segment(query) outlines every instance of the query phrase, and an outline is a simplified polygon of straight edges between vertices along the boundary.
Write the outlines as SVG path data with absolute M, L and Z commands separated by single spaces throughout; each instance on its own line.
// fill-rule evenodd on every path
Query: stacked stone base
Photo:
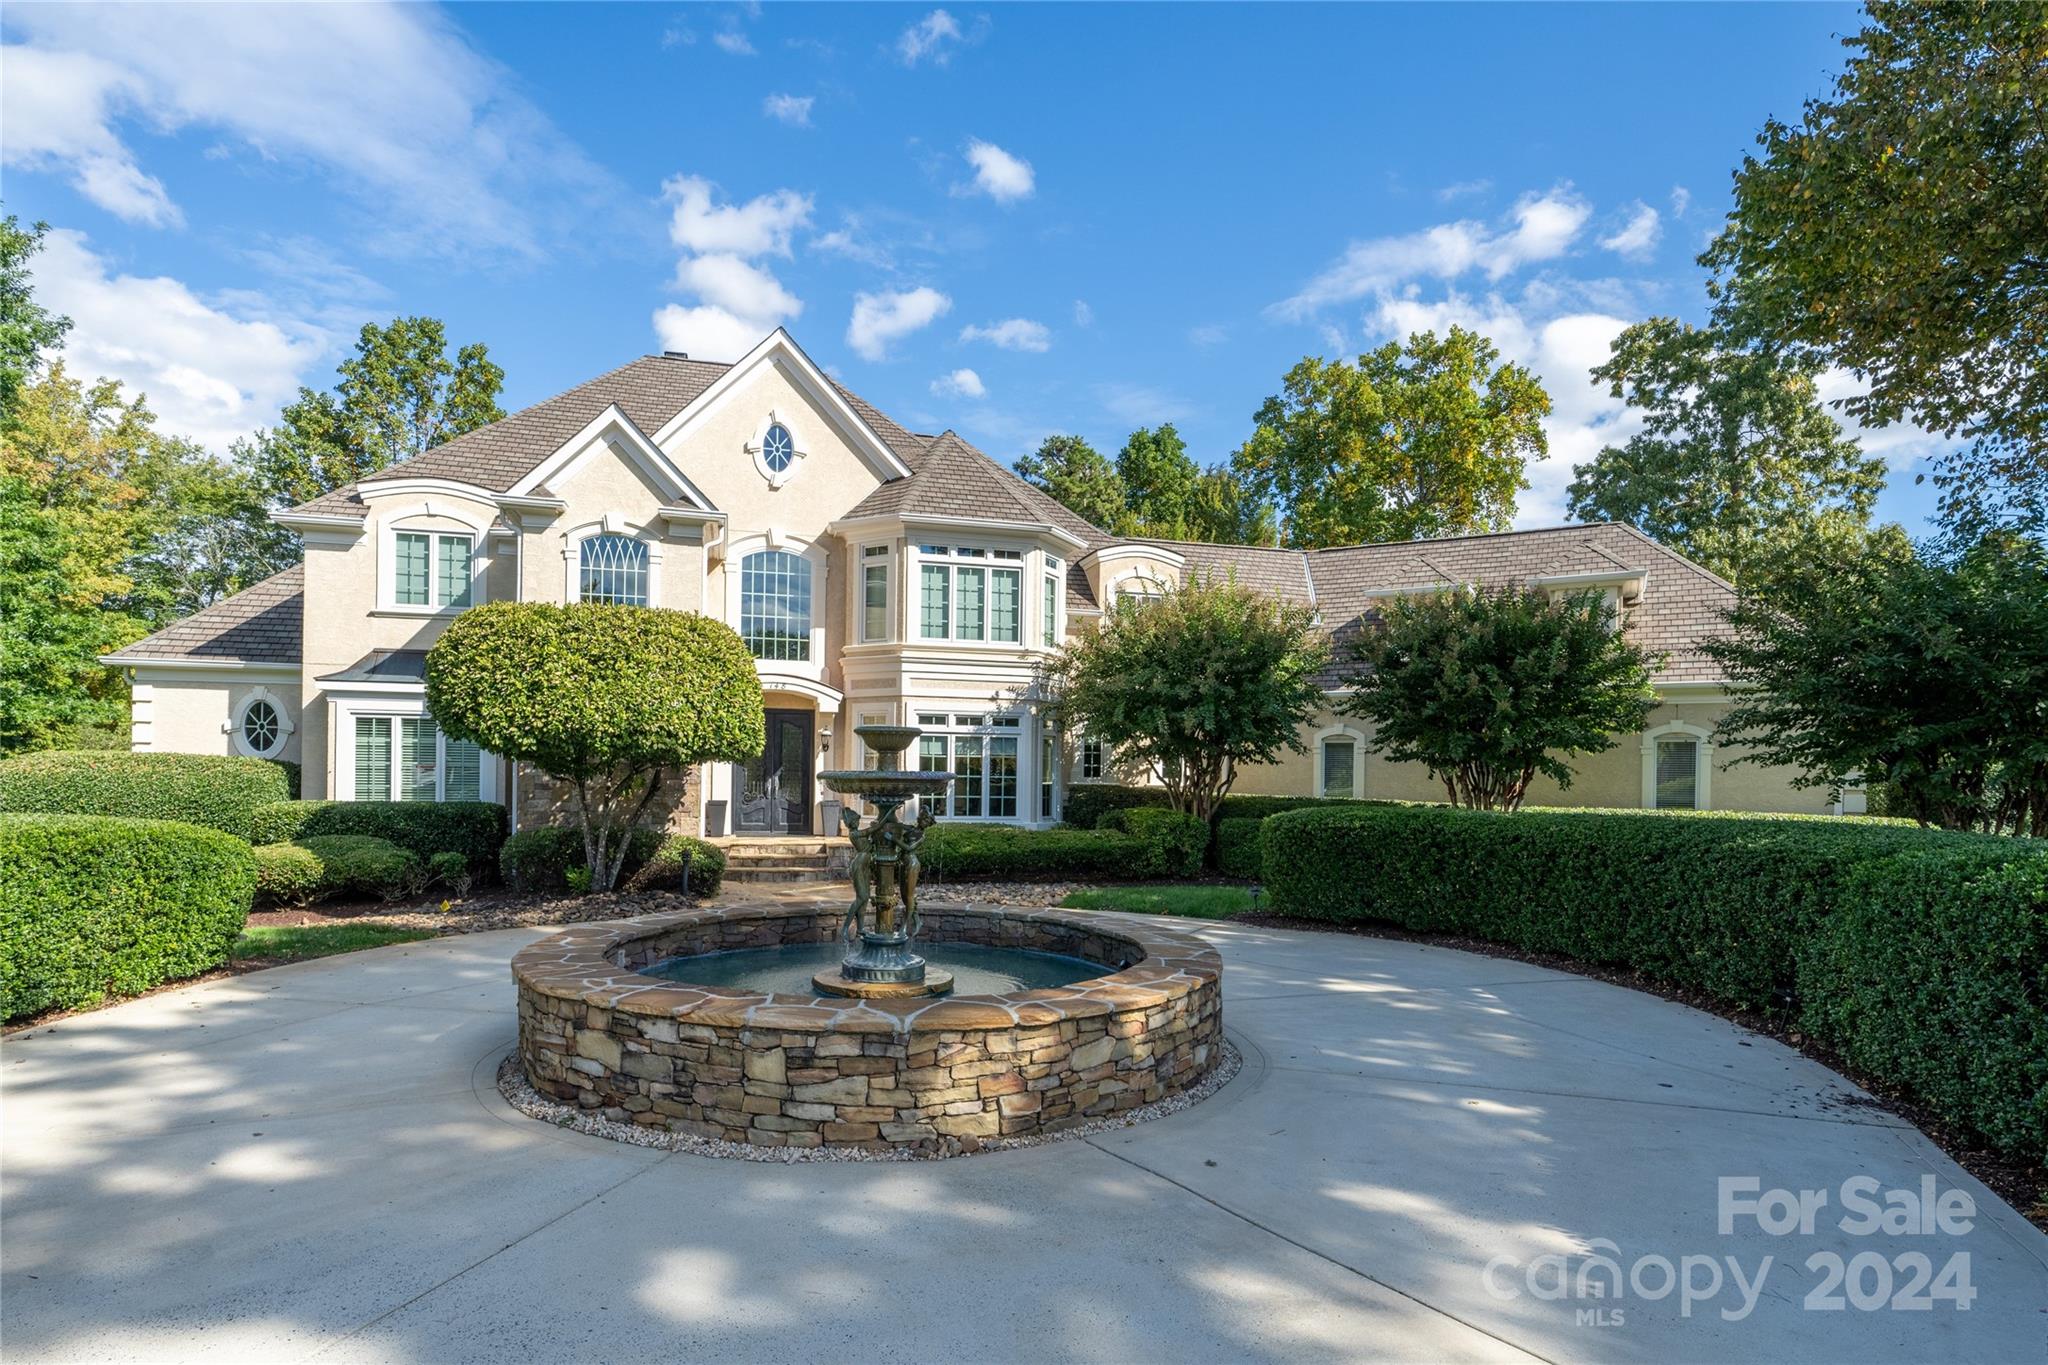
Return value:
M 516 958 L 521 1056 L 529 1081 L 541 1092 L 620 1120 L 761 1146 L 962 1149 L 990 1138 L 1032 1135 L 1157 1101 L 1192 1086 L 1220 1059 L 1220 958 L 1200 940 L 1165 929 L 1130 930 L 1101 918 L 1067 911 L 926 907 L 926 940 L 1044 949 L 1104 963 L 1106 976 L 1056 989 L 940 1000 L 842 1000 L 681 986 L 631 970 L 653 960 L 727 948 L 830 941 L 842 908 L 824 904 L 727 907 L 645 917 L 618 925 L 577 927 L 531 946 Z

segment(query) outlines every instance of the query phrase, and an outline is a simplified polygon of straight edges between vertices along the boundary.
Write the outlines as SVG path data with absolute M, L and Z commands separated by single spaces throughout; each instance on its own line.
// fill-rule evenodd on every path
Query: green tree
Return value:
M 1014 467 L 1018 475 L 1097 527 L 1112 531 L 1126 512 L 1127 502 L 1125 490 L 1112 464 L 1080 436 L 1055 434 L 1045 438 L 1036 453 L 1019 458 Z
M 1316 676 L 1328 654 L 1309 608 L 1282 602 L 1232 582 L 1194 579 L 1150 602 L 1123 602 L 1108 614 L 1099 628 L 1068 643 L 1049 668 L 1046 681 L 1060 724 L 1084 730 L 1128 762 L 1155 766 L 1175 810 L 1209 821 L 1243 765 L 1271 763 L 1285 750 L 1306 752 L 1298 732 L 1322 702 Z
M 1116 473 L 1125 493 L 1125 508 L 1117 523 L 1110 527 L 1121 534 L 1192 539 L 1191 520 L 1201 472 L 1186 452 L 1185 443 L 1170 422 L 1155 428 L 1141 428 L 1131 433 L 1116 459 Z
M 761 754 L 766 740 L 762 694 L 752 655 L 731 627 L 693 613 L 629 606 L 497 602 L 463 612 L 428 652 L 425 665 L 427 706 L 445 733 L 514 760 L 527 762 L 574 789 L 593 891 L 615 886 L 633 831 L 670 781 L 687 782 L 690 768 L 704 762 L 744 760 Z
M 1454 326 L 1443 338 L 1426 331 L 1360 356 L 1356 366 L 1308 357 L 1287 373 L 1282 394 L 1269 397 L 1256 414 L 1257 430 L 1233 458 L 1232 467 L 1253 497 L 1274 504 L 1288 545 L 1316 547 L 1506 529 L 1510 525 L 1527 461 L 1548 454 L 1541 422 L 1552 402 L 1531 370 L 1500 361 L 1497 347 L 1484 336 Z
M 1992 0 L 1894 4 L 1879 0 L 1867 6 L 1869 24 L 1843 41 L 1851 56 L 1826 97 L 1808 101 L 1797 124 L 1768 121 L 1735 176 L 1735 204 L 1726 227 L 1700 260 L 1716 272 L 1717 318 L 1745 339 L 1851 369 L 1868 381 L 1869 391 L 1844 405 L 1866 424 L 1915 421 L 1972 443 L 1936 468 L 1945 516 L 1962 532 L 1992 521 L 2048 529 L 2048 221 L 2042 186 L 2048 185 L 2048 6 Z
M 1276 546 L 1280 542 L 1272 506 L 1248 493 L 1237 475 L 1227 467 L 1202 471 L 1189 501 L 1185 533 L 1188 539 L 1225 544 Z
M 359 333 L 355 354 L 341 362 L 333 392 L 301 387 L 298 398 L 283 410 L 277 427 L 262 431 L 235 453 L 255 470 L 265 495 L 275 506 L 292 506 L 358 480 L 505 416 L 497 403 L 504 372 L 490 360 L 483 344 L 469 344 L 449 358 L 444 323 L 428 317 L 400 317 L 383 327 L 367 323 Z
M 1640 730 L 1655 704 L 1646 655 L 1615 628 L 1614 611 L 1595 594 L 1577 594 L 1554 601 L 1546 591 L 1511 588 L 1398 597 L 1382 607 L 1379 620 L 1352 642 L 1344 711 L 1372 722 L 1371 748 L 1397 761 L 1422 763 L 1444 786 L 1451 804 L 1478 809 L 1515 811 L 1539 772 L 1568 790 L 1574 773 L 1567 759 L 1613 748 L 1616 735 Z
M 52 314 L 34 301 L 29 261 L 40 248 L 49 226 L 40 221 L 25 229 L 11 213 L 0 220 L 0 427 L 12 420 L 23 386 L 38 369 L 40 355 L 59 348 L 72 324 L 68 317 Z
M 1576 466 L 1568 500 L 1571 514 L 1583 520 L 1626 522 L 1740 585 L 1809 541 L 1839 539 L 1865 530 L 1884 479 L 1884 465 L 1844 434 L 1816 397 L 1814 362 L 1754 349 L 1738 349 L 1717 333 L 1660 317 L 1627 328 L 1613 341 L 1611 358 L 1591 374 L 1643 415 L 1644 428 L 1624 445 L 1605 447 L 1590 464 Z
M 183 439 L 160 439 L 145 446 L 130 477 L 143 494 L 135 507 L 135 553 L 124 569 L 134 584 L 126 599 L 128 609 L 155 628 L 191 614 L 298 562 L 298 538 L 272 522 L 256 474 L 238 460 L 216 456 Z
M 112 379 L 86 385 L 69 377 L 60 361 L 22 386 L 10 422 L 0 432 L 0 648 L 0 751 L 47 747 L 71 730 L 113 730 L 124 718 L 126 694 L 119 675 L 96 659 L 147 632 L 147 623 L 122 606 L 134 586 L 125 569 L 136 549 L 136 506 L 144 496 L 129 475 L 153 440 L 152 416 L 140 400 L 126 402 Z
M 1797 576 L 1775 587 L 1768 602 L 1746 593 L 1731 614 L 1734 635 L 1705 646 L 1741 690 L 1718 730 L 1749 749 L 1736 762 L 1771 763 L 1800 769 L 1797 785 L 1837 790 L 1854 781 L 1885 791 L 1893 812 L 1949 829 L 2048 835 L 2048 551 L 2015 535 L 1993 534 L 1948 564 L 1901 554 L 1856 554 L 1823 571 Z

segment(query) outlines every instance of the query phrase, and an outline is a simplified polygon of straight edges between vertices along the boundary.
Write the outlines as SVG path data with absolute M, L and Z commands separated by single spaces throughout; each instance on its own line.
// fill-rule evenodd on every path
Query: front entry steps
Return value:
M 723 850 L 727 859 L 725 878 L 727 883 L 798 883 L 839 881 L 846 876 L 851 848 L 843 840 L 829 841 L 812 837 L 737 837 L 711 840 Z

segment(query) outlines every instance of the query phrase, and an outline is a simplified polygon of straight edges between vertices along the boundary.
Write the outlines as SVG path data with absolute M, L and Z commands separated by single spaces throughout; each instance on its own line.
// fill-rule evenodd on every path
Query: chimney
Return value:
M 665 350 L 663 353 L 664 357 L 679 360 L 688 360 L 689 356 L 687 352 L 674 350 Z

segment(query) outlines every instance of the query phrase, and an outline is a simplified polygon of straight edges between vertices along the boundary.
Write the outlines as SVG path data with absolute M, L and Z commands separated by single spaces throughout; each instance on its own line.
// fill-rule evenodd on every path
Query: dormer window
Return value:
M 390 605 L 398 608 L 457 611 L 472 605 L 474 598 L 475 538 L 467 533 L 401 530 L 394 533 L 390 545 Z

